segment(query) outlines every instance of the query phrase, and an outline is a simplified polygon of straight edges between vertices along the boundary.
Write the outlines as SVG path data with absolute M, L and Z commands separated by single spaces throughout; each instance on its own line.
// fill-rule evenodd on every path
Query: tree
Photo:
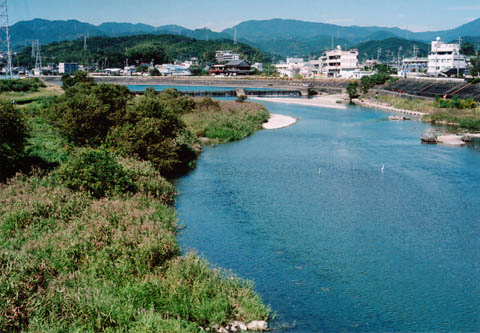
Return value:
M 84 83 L 90 85 L 94 85 L 96 84 L 94 78 L 90 77 L 87 72 L 81 71 L 74 73 L 74 77 L 69 74 L 63 74 L 61 79 L 62 81 L 62 88 L 65 90 L 79 83 Z
M 161 74 L 159 70 L 156 68 L 154 67 L 149 70 L 149 75 L 152 76 L 160 76 Z
M 349 83 L 346 89 L 349 96 L 350 102 L 351 104 L 353 100 L 353 99 L 358 97 L 358 89 L 359 85 L 358 81 L 354 81 Z
M 472 56 L 476 54 L 474 45 L 470 42 L 466 42 L 462 45 L 460 53 L 467 56 Z
M 136 72 L 139 73 L 147 73 L 148 71 L 148 66 L 146 65 L 141 65 L 136 67 Z
M 469 61 L 471 61 L 472 68 L 470 70 L 470 74 L 474 77 L 480 76 L 480 57 L 476 57 L 478 58 L 473 58 Z

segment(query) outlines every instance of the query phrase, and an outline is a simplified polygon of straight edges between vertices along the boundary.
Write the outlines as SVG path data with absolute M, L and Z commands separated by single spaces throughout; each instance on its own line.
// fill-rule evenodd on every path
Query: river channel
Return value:
M 417 121 L 403 122 L 388 121 L 388 113 L 357 107 L 340 110 L 264 102 L 270 112 L 299 117 L 299 122 L 288 128 L 270 131 L 260 131 L 240 142 L 205 148 L 195 170 L 176 182 L 180 193 L 177 203 L 179 221 L 185 227 L 180 234 L 181 244 L 185 251 L 193 249 L 214 264 L 255 282 L 255 289 L 277 315 L 272 325 L 283 332 L 354 331 L 480 331 L 480 151 L 473 147 L 453 147 L 420 144 L 420 136 L 431 126 Z

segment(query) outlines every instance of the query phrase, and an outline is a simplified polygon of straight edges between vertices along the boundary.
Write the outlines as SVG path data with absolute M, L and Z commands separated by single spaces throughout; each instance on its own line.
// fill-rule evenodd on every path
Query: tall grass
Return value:
M 194 133 L 197 137 L 205 137 L 217 143 L 223 143 L 240 140 L 252 134 L 257 130 L 262 129 L 262 123 L 267 121 L 269 117 L 269 113 L 264 106 L 258 103 L 250 102 L 221 101 L 203 102 L 206 100 L 200 100 L 193 112 L 182 115 L 188 129 Z
M 182 257 L 176 238 L 176 216 L 173 207 L 157 200 L 147 191 L 128 196 L 95 199 L 83 192 L 72 192 L 47 176 L 24 177 L 20 175 L 0 187 L 0 296 L 0 330 L 63 331 L 149 330 L 170 332 L 198 331 L 200 326 L 206 327 L 238 320 L 267 319 L 268 311 L 254 292 L 251 284 L 218 270 L 214 270 L 206 263 L 192 254 Z

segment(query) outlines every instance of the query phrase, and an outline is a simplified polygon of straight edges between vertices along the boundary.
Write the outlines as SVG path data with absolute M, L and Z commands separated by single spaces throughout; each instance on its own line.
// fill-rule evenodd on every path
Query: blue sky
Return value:
M 176 24 L 191 28 L 207 27 L 213 30 L 218 31 L 246 20 L 254 19 L 286 18 L 346 25 L 359 25 L 396 26 L 416 31 L 451 29 L 480 17 L 480 0 L 334 0 L 163 0 L 20 0 L 7 0 L 11 24 L 23 20 L 29 20 L 37 17 L 47 19 L 74 19 L 95 24 L 106 22 L 121 22 L 144 23 L 156 26 L 167 24 Z

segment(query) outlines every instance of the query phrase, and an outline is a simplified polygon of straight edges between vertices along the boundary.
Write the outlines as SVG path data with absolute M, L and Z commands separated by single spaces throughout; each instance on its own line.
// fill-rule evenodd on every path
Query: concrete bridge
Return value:
M 220 90 L 216 91 L 212 90 L 184 91 L 180 91 L 185 95 L 195 97 L 226 97 L 253 96 L 257 97 L 262 96 L 270 96 L 268 97 L 277 96 L 289 96 L 293 97 L 308 96 L 312 93 L 309 89 L 287 90 L 263 90 L 261 89 L 249 90 L 241 88 L 238 88 L 234 90 Z M 145 93 L 142 91 L 136 91 L 135 94 L 139 95 L 143 95 Z

